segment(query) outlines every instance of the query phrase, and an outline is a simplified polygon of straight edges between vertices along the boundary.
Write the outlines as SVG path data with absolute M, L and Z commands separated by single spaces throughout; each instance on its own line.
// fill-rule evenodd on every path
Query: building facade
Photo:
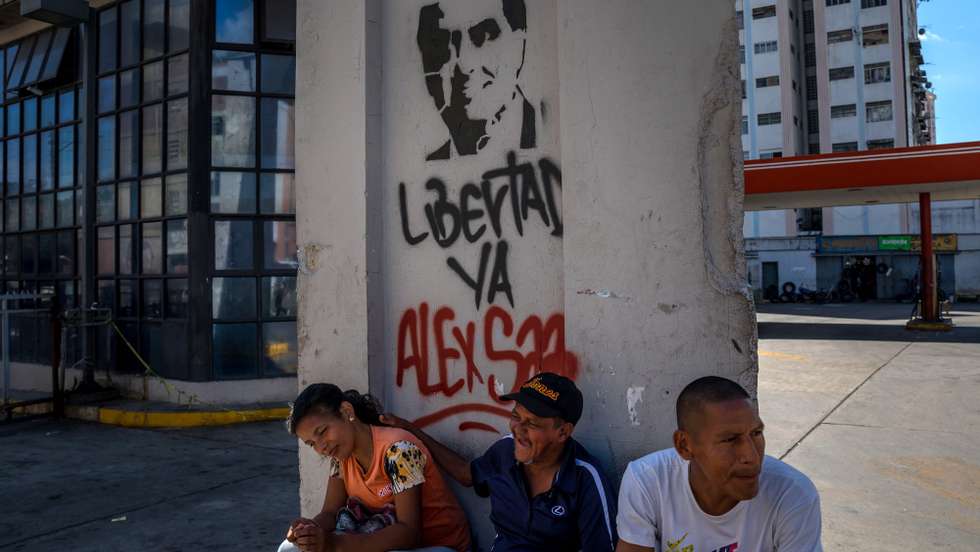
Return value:
M 297 365 L 295 184 L 294 180 L 295 0 L 127 0 L 115 2 L 91 2 L 89 21 L 59 28 L 19 16 L 17 3 L 5 7 L 0 32 L 0 65 L 3 69 L 3 278 L 5 291 L 56 294 L 65 307 L 94 306 L 111 311 L 113 323 L 89 331 L 67 328 L 71 362 L 82 360 L 121 387 L 159 399 L 176 400 L 162 380 L 187 381 L 187 395 L 255 401 L 293 395 Z M 45 363 L 46 326 L 36 321 L 11 338 L 14 361 L 24 364 L 19 375 L 30 386 L 30 363 Z M 159 376 L 144 386 L 145 362 Z M 69 370 L 68 385 L 83 372 Z
M 744 159 L 760 159 L 915 146 L 935 143 L 935 95 L 931 92 L 919 41 L 915 0 L 749 0 L 735 3 L 742 59 L 743 96 L 742 139 Z M 904 253 L 877 249 L 878 236 L 911 235 L 918 232 L 918 205 L 871 203 L 853 206 L 746 212 L 743 228 L 753 286 L 763 293 L 786 282 L 812 289 L 829 289 L 870 265 L 881 266 L 883 276 L 865 275 L 863 297 L 888 299 L 905 297 L 918 268 Z M 933 202 L 933 232 L 960 236 L 956 250 L 940 254 L 941 287 L 947 295 L 975 296 L 980 290 L 980 275 L 967 268 L 977 264 L 975 238 L 980 232 L 980 200 Z M 827 237 L 864 237 L 867 248 L 834 249 Z

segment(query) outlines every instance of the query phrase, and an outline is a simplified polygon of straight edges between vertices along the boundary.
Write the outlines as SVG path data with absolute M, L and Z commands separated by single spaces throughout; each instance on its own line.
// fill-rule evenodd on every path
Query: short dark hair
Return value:
M 308 386 L 301 392 L 290 406 L 290 412 L 286 422 L 287 431 L 295 435 L 298 423 L 307 415 L 315 410 L 339 416 L 339 410 L 342 402 L 347 401 L 353 406 L 355 415 L 360 421 L 373 425 L 383 425 L 380 420 L 380 414 L 384 410 L 376 398 L 369 394 L 362 394 L 355 390 L 342 391 L 337 385 L 326 383 L 316 383 Z
M 686 430 L 690 428 L 692 416 L 702 411 L 705 404 L 724 402 L 743 399 L 751 399 L 749 393 L 739 384 L 729 379 L 717 376 L 706 376 L 693 381 L 685 387 L 678 397 L 676 404 L 676 412 L 678 429 Z

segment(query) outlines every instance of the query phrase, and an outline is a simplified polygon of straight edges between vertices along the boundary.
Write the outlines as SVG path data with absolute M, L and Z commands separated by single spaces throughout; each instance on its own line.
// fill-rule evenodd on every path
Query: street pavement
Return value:
M 980 551 L 980 304 L 954 305 L 952 315 L 957 327 L 950 333 L 914 333 L 902 328 L 911 306 L 902 304 L 850 304 L 846 305 L 766 305 L 759 309 L 760 358 L 759 399 L 767 434 L 768 452 L 794 465 L 813 479 L 822 498 L 824 548 L 829 551 L 943 550 Z
M 948 334 L 910 333 L 903 328 L 909 304 L 850 304 L 846 305 L 762 305 L 759 310 L 760 356 L 759 401 L 766 428 L 769 454 L 783 458 L 813 478 L 822 497 L 825 551 L 939 550 L 980 551 L 980 305 L 957 305 L 952 312 L 958 327 Z M 272 551 L 280 543 L 288 521 L 298 514 L 297 441 L 277 422 L 179 430 L 130 429 L 73 421 L 36 421 L 0 425 L 0 551 Z

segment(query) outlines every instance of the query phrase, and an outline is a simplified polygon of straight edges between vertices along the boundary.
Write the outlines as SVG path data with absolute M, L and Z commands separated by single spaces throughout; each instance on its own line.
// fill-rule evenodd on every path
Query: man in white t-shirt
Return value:
M 687 386 L 677 399 L 677 429 L 673 435 L 674 448 L 654 452 L 630 463 L 622 479 L 617 520 L 619 539 L 617 552 L 821 552 L 821 518 L 818 492 L 810 480 L 796 469 L 764 453 L 763 425 L 754 402 L 739 384 L 724 378 L 712 376 L 698 379 Z

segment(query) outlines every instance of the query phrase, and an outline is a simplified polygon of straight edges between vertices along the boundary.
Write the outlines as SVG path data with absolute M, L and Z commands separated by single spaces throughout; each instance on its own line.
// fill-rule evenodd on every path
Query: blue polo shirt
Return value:
M 496 552 L 565 551 L 613 551 L 616 544 L 615 520 L 616 516 L 616 501 L 609 484 L 599 465 L 586 449 L 573 439 L 568 440 L 561 466 L 550 490 L 531 498 L 522 468 L 515 460 L 513 438 L 509 435 L 497 441 L 483 456 L 471 462 L 472 481 L 477 495 L 491 498 L 491 519 L 497 533 L 492 550 Z

